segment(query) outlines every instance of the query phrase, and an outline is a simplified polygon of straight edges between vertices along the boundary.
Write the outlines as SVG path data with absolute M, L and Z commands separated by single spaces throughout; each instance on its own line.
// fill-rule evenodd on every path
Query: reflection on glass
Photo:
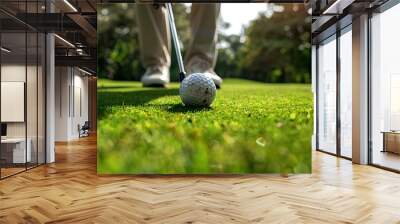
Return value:
M 341 145 L 340 149 L 341 151 L 341 155 L 350 158 L 352 157 L 352 33 L 350 28 L 350 30 L 342 34 L 340 38 L 340 96 L 340 109 L 341 133 L 340 131 L 341 137 Z
M 1 135 L 2 137 L 0 147 L 0 178 L 14 174 L 36 166 L 45 162 L 45 60 L 46 56 L 45 49 L 45 35 L 19 21 L 0 12 L 1 21 L 9 21 L 10 23 L 0 23 L 0 34 L 1 56 L 0 60 L 1 72 L 1 104 L 0 108 L 1 114 Z M 46 0 L 36 0 L 34 1 L 0 1 L 0 6 L 10 9 L 13 13 L 22 15 L 24 13 L 44 13 L 46 9 L 45 4 Z
M 318 149 L 332 153 L 336 153 L 336 43 L 335 36 L 329 39 L 326 43 L 319 46 L 318 51 L 318 103 L 318 120 L 319 118 L 318 127 Z
M 399 98 L 400 94 L 400 73 L 398 74 L 391 74 L 390 85 L 390 130 L 397 131 L 395 130 L 400 130 L 400 102 Z
M 398 27 L 398 21 L 400 21 L 400 5 L 397 5 L 380 14 L 377 14 L 372 17 L 372 52 L 372 78 L 371 82 L 372 86 L 371 112 L 372 128 L 372 163 L 393 169 L 400 170 L 400 112 L 399 108 L 400 86 L 400 66 L 398 54 L 400 51 L 400 32 L 393 27 Z

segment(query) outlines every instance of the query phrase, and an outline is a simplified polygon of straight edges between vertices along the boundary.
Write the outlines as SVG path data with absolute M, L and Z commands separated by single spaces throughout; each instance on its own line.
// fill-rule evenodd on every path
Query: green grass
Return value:
M 182 105 L 179 96 L 177 83 L 171 84 L 168 89 L 144 88 L 137 82 L 98 80 L 99 121 L 98 126 L 98 172 L 104 174 L 142 174 L 155 173 L 159 174 L 198 173 L 311 173 L 311 141 L 313 112 L 311 86 L 298 84 L 268 84 L 236 79 L 224 80 L 223 88 L 217 92 L 217 98 L 210 109 L 188 108 Z

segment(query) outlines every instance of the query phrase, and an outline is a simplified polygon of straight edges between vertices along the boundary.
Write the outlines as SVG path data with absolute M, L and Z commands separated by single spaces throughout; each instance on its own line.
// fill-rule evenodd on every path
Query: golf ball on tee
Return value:
M 216 87 L 212 79 L 202 73 L 195 73 L 188 76 L 182 81 L 179 92 L 182 102 L 187 106 L 203 106 L 205 107 L 210 106 L 215 98 L 216 92 Z

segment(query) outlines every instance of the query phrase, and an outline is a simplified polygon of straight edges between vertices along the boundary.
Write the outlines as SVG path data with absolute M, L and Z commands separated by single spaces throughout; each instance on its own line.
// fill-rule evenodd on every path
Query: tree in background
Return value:
M 310 67 L 311 60 L 310 31 L 311 19 L 306 12 L 303 5 L 289 4 L 281 6 L 281 10 L 269 16 L 261 14 L 249 24 L 242 35 L 226 35 L 220 32 L 218 46 L 218 58 L 215 70 L 223 77 L 232 77 L 249 79 L 266 82 L 288 82 L 307 83 L 311 82 Z M 104 4 L 99 7 L 98 24 L 98 72 L 100 77 L 107 77 L 119 80 L 139 80 L 145 69 L 141 66 L 138 37 L 138 32 L 134 10 L 134 4 Z M 189 45 L 190 35 L 190 10 L 184 4 L 174 4 L 173 10 L 180 39 L 183 44 L 183 55 L 185 52 L 185 46 Z M 178 68 L 175 57 L 172 55 L 171 80 L 177 81 Z M 228 28 L 230 24 L 222 21 L 219 27 L 222 30 Z
M 143 70 L 138 59 L 140 56 L 138 38 L 138 34 L 136 26 L 136 20 L 134 11 L 132 5 L 128 4 L 108 4 L 104 5 L 99 5 L 98 16 L 98 71 L 99 77 L 105 77 L 122 80 L 136 79 L 140 78 L 138 76 Z M 127 25 L 129 24 L 134 24 L 131 26 Z
M 261 14 L 258 18 L 251 22 L 245 33 L 245 40 L 243 46 L 237 53 L 237 59 L 239 68 L 242 76 L 250 79 L 267 82 L 294 82 L 299 83 L 310 82 L 310 68 L 311 58 L 310 31 L 311 19 L 308 15 L 303 5 L 283 5 L 282 12 L 276 12 L 270 17 Z

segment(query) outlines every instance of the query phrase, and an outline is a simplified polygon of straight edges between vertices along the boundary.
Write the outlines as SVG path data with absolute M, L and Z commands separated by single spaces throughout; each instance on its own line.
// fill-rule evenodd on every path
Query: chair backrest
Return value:
M 89 121 L 85 121 L 84 126 L 83 124 L 82 128 L 89 129 L 90 127 L 90 125 Z

